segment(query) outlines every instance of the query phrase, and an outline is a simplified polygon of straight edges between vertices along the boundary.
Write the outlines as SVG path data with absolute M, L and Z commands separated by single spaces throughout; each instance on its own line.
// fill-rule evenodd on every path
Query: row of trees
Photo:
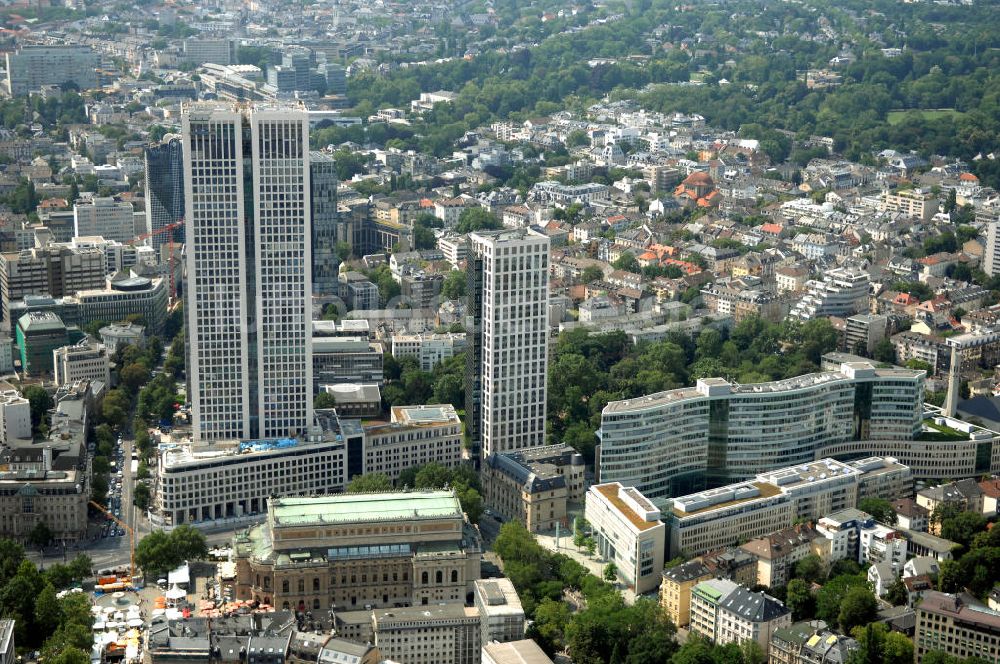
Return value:
M 482 490 L 479 475 L 472 467 L 464 464 L 453 468 L 446 467 L 436 462 L 432 462 L 421 466 L 417 466 L 406 469 L 401 472 L 394 485 L 391 479 L 383 473 L 371 473 L 353 477 L 346 488 L 347 493 L 376 492 L 407 488 L 414 489 L 440 489 L 446 487 L 454 489 L 464 512 L 472 523 L 478 523 L 483 511 L 481 492 Z
M 144 537 L 137 545 L 135 551 L 135 562 L 143 571 L 148 579 L 157 579 L 187 561 L 200 560 L 207 557 L 208 551 L 206 538 L 199 530 L 187 524 L 183 524 L 173 529 L 168 535 L 163 531 L 157 530 Z

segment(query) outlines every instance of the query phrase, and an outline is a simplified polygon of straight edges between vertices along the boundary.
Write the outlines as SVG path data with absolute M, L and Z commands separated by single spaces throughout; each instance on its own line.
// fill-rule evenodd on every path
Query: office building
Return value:
M 519 521 L 532 533 L 552 532 L 558 526 L 568 529 L 571 525 L 568 518 L 569 503 L 581 504 L 585 495 L 585 466 L 583 457 L 567 444 L 522 449 L 491 454 L 483 464 L 482 475 L 484 504 L 505 520 Z
M 115 323 L 102 327 L 98 332 L 102 344 L 106 347 L 113 353 L 121 347 L 130 345 L 143 346 L 146 340 L 145 327 L 131 322 L 124 322 L 122 323 Z
M 147 247 L 141 247 L 106 239 L 100 236 L 78 236 L 72 238 L 66 245 L 73 249 L 98 249 L 105 255 L 105 268 L 106 274 L 111 275 L 121 271 L 136 267 L 143 260 L 152 262 L 151 250 Z
M 73 299 L 77 302 L 79 320 L 84 323 L 94 321 L 109 321 L 114 322 L 125 321 L 134 316 L 139 316 L 150 333 L 154 335 L 162 334 L 167 317 L 168 297 L 168 288 L 167 279 L 159 277 L 148 278 L 131 271 L 119 273 L 109 278 L 103 288 L 77 290 Z
M 552 661 L 535 641 L 530 639 L 503 643 L 483 643 L 481 655 L 481 664 L 552 664 Z
M 90 337 L 85 337 L 75 344 L 70 346 L 64 346 L 53 351 L 54 381 L 57 385 L 66 385 L 75 383 L 81 380 L 101 381 L 110 386 L 110 360 L 108 351 L 105 347 Z
M 321 386 L 322 392 L 329 394 L 334 398 L 337 412 L 342 418 L 376 418 L 381 416 L 382 412 L 381 392 L 376 384 L 364 384 L 340 383 L 338 384 Z
M 7 446 L 13 445 L 15 441 L 32 441 L 31 411 L 29 401 L 23 397 L 15 390 L 3 390 L 0 394 L 0 444 Z
M 348 480 L 358 474 L 381 473 L 395 481 L 404 470 L 434 462 L 448 468 L 458 467 L 462 460 L 462 424 L 453 406 L 449 404 L 402 406 L 391 407 L 390 422 L 369 422 L 364 424 L 364 452 L 357 455 L 357 460 L 363 462 L 364 466 L 356 465 L 354 455 L 349 456 Z M 341 412 L 339 402 L 336 409 Z
M 847 316 L 868 311 L 869 307 L 868 303 L 870 282 L 868 274 L 859 270 L 848 268 L 835 268 L 826 272 L 822 281 L 811 280 L 806 283 L 806 294 L 791 309 L 789 316 L 801 320 L 808 320 L 830 316 Z
M 18 321 L 15 330 L 22 372 L 32 376 L 47 375 L 53 373 L 53 351 L 71 342 L 75 342 L 83 335 L 77 330 L 72 338 L 67 328 L 58 316 L 49 312 L 34 312 L 23 315 Z
M 6 54 L 7 92 L 11 97 L 24 95 L 50 85 L 60 86 L 66 83 L 72 83 L 82 90 L 92 89 L 98 86 L 97 71 L 100 56 L 87 46 L 63 45 L 24 45 Z
M 132 203 L 119 201 L 112 197 L 96 197 L 90 201 L 74 204 L 74 236 L 79 237 L 99 236 L 105 239 L 121 243 L 130 242 L 137 234 L 135 228 L 135 215 Z
M 170 231 L 161 231 L 168 225 L 180 223 L 185 218 L 185 210 L 183 152 L 183 142 L 180 136 L 168 133 L 159 144 L 147 147 L 144 151 L 145 161 L 145 233 L 150 233 L 148 244 L 154 248 L 158 257 L 161 247 L 169 242 L 184 243 L 184 228 L 176 228 Z
M 931 651 L 940 651 L 949 656 L 961 659 L 977 657 L 990 662 L 1000 661 L 1000 613 L 986 607 L 967 594 L 956 595 L 927 590 L 916 609 L 916 625 L 913 639 L 915 660 L 918 662 Z
M 432 371 L 437 364 L 465 350 L 466 340 L 466 333 L 426 333 L 424 334 L 407 334 L 393 335 L 391 339 L 392 354 L 394 358 L 412 357 L 416 359 L 422 371 Z
M 474 583 L 474 604 L 479 613 L 481 625 L 481 643 L 517 641 L 523 639 L 525 630 L 525 614 L 518 595 L 511 581 L 507 578 L 478 579 Z
M 310 200 L 312 231 L 312 293 L 319 295 L 334 295 L 339 292 L 338 273 L 340 258 L 337 252 L 338 234 L 338 215 L 337 192 L 338 182 L 335 163 L 332 157 L 322 152 L 315 151 L 310 153 Z
M 348 271 L 338 274 L 340 296 L 346 304 L 349 311 L 358 310 L 375 310 L 379 308 L 381 300 L 378 287 L 363 274 L 355 271 Z
M 619 579 L 638 595 L 657 588 L 661 582 L 664 559 L 665 525 L 660 521 L 660 510 L 633 487 L 625 487 L 618 483 L 593 485 L 586 494 L 585 518 L 590 525 L 600 557 L 614 564 Z
M 990 276 L 994 276 L 1000 273 L 1000 221 L 992 221 L 987 224 L 986 241 L 983 258 L 983 270 Z
M 673 499 L 665 512 L 669 542 L 668 558 L 684 555 L 695 555 L 764 536 L 790 526 L 797 520 L 817 519 L 842 509 L 855 507 L 866 471 L 856 466 L 831 459 L 822 459 L 760 474 L 754 479 Z M 900 475 L 908 476 L 909 470 L 887 459 Z
M 662 571 L 662 578 L 659 594 L 659 603 L 673 624 L 679 627 L 687 627 L 690 622 L 690 603 L 692 590 L 698 583 L 714 578 L 712 572 L 705 564 L 698 560 L 693 560 Z
M 393 609 L 412 606 L 431 611 L 443 604 L 462 605 L 471 601 L 474 581 L 479 579 L 481 547 L 476 530 L 466 521 L 453 490 L 428 490 L 420 491 L 269 499 L 266 522 L 236 535 L 234 545 L 237 570 L 236 598 L 251 599 L 278 607 L 302 610 L 358 610 L 366 607 Z M 479 628 L 477 615 L 475 636 L 478 642 Z
M 50 244 L 43 247 L 37 247 L 14 253 L 0 254 L 0 296 L 3 304 L 5 324 L 10 328 L 15 321 L 9 315 L 9 304 L 31 295 L 45 295 L 56 297 L 70 295 L 80 290 L 102 288 L 105 283 L 105 257 L 99 249 L 74 249 L 64 246 Z
M 205 522 L 223 519 L 237 519 L 266 512 L 266 500 L 272 496 L 313 495 L 340 492 L 346 484 L 347 450 L 349 446 L 361 446 L 361 429 L 346 421 L 342 427 L 332 416 L 318 431 L 303 439 L 244 440 L 208 444 L 184 443 L 159 449 L 151 520 L 158 526 Z
M 181 57 L 186 62 L 197 66 L 209 63 L 220 65 L 232 65 L 238 62 L 237 54 L 238 44 L 236 40 L 225 38 L 192 37 L 184 40 Z
M 519 229 L 469 234 L 470 254 L 468 262 L 467 349 L 466 395 L 467 423 L 474 454 L 485 458 L 493 453 L 545 444 L 547 353 L 547 323 L 549 240 L 546 235 L 530 229 Z
M 451 604 L 440 606 L 377 610 L 373 612 L 372 623 L 375 644 L 382 656 L 388 661 L 404 662 L 408 664 L 479 664 L 481 647 L 480 636 L 480 617 L 475 608 Z
M 188 374 L 194 436 L 197 441 L 295 436 L 306 432 L 312 423 L 311 333 L 309 307 L 312 262 L 309 193 L 308 119 L 304 111 L 285 109 L 254 110 L 245 114 L 219 105 L 194 105 L 183 115 L 187 280 L 185 289 L 189 356 Z
M 627 400 L 610 402 L 603 410 L 600 436 L 599 460 L 600 482 L 616 481 L 635 487 L 652 499 L 658 499 L 753 476 L 778 467 L 814 462 L 818 452 L 854 441 L 869 441 L 877 449 L 879 441 L 912 441 L 922 430 L 924 375 L 922 371 L 895 368 L 879 369 L 870 363 L 842 363 L 840 371 L 808 374 L 775 382 L 740 385 L 718 378 L 699 379 L 695 388 L 682 388 Z
M 367 337 L 312 337 L 312 389 L 314 394 L 319 394 L 321 386 L 346 383 L 374 384 L 381 387 L 384 381 L 383 370 L 383 348 L 381 343 L 369 341 Z

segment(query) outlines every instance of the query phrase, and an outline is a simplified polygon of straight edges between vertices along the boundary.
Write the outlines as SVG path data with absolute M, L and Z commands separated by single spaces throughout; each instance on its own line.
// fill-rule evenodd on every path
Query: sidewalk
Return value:
M 571 530 L 561 531 L 558 547 L 556 543 L 556 538 L 554 534 L 535 534 L 536 539 L 540 545 L 551 551 L 564 554 L 580 563 L 598 578 L 603 579 L 603 571 L 607 561 L 602 561 L 596 556 L 591 557 L 581 548 L 576 547 L 573 543 L 573 534 Z M 635 592 L 631 589 L 618 584 L 617 586 L 626 603 L 630 605 L 634 603 L 636 598 Z

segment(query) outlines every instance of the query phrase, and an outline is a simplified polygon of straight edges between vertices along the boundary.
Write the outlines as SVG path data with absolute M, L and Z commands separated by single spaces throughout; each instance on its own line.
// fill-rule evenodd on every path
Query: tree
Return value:
M 74 647 L 70 647 L 62 649 L 50 659 L 46 659 L 46 664 L 90 664 L 90 655 L 82 649 Z
M 392 483 L 388 476 L 382 473 L 368 473 L 370 474 L 358 475 L 351 479 L 346 489 L 346 493 L 362 493 L 383 492 L 392 490 Z
M 908 600 L 908 593 L 905 584 L 898 578 L 889 585 L 884 599 L 895 606 L 902 606 L 907 604 Z
M 864 625 L 875 620 L 878 609 L 878 603 L 874 596 L 868 588 L 860 585 L 848 590 L 842 601 L 838 618 L 838 622 L 844 632 L 849 633 L 854 627 Z
M 873 359 L 879 362 L 894 364 L 896 361 L 896 356 L 895 347 L 889 339 L 883 339 L 877 343 L 873 351 Z
M 481 230 L 497 230 L 502 228 L 502 224 L 498 218 L 493 214 L 481 207 L 477 206 L 475 207 L 469 207 L 462 211 L 455 227 L 455 232 L 463 234 Z
M 204 535 L 195 528 L 187 524 L 181 524 L 168 535 L 161 531 L 154 531 L 140 540 L 135 549 L 135 563 L 151 578 L 155 578 L 177 567 L 185 561 L 205 559 L 208 551 L 207 542 Z
M 625 252 L 616 260 L 611 265 L 617 270 L 622 270 L 637 273 L 641 270 L 636 256 L 630 252 Z
M 150 376 L 149 368 L 138 362 L 134 362 L 120 369 L 119 377 L 122 384 L 133 394 L 138 394 L 140 387 L 148 381 Z
M 952 517 L 944 519 L 941 523 L 941 537 L 955 542 L 967 549 L 975 536 L 986 528 L 986 519 L 982 515 L 972 512 L 963 512 Z
M 452 270 L 446 276 L 442 284 L 441 291 L 442 296 L 450 300 L 460 299 L 466 296 L 467 288 L 467 282 L 465 273 L 458 270 Z
M 61 621 L 62 617 L 59 602 L 56 596 L 56 591 L 54 587 L 51 583 L 46 583 L 40 594 L 35 598 L 34 615 L 35 625 L 47 635 L 54 633 Z
M 140 482 L 135 485 L 133 493 L 133 502 L 137 508 L 143 511 L 148 509 L 150 502 L 150 491 L 149 487 L 146 483 Z
M 822 581 L 825 575 L 825 565 L 822 559 L 817 555 L 811 554 L 796 563 L 795 570 L 795 577 L 805 580 L 811 583 Z
M 352 249 L 350 244 L 344 241 L 338 241 L 335 246 L 335 252 L 341 262 L 347 261 L 350 257 L 352 253 Z
M 890 631 L 884 623 L 876 622 L 854 628 L 852 634 L 859 644 L 859 649 L 853 653 L 849 661 L 853 664 L 910 664 L 913 660 L 913 644 L 911 640 L 901 633 Z
M 29 533 L 28 538 L 31 543 L 41 549 L 52 541 L 53 535 L 51 530 L 44 521 L 38 521 Z
M 170 534 L 170 540 L 176 556 L 180 559 L 178 563 L 187 560 L 197 560 L 204 559 L 208 554 L 207 540 L 199 530 L 187 524 L 183 524 L 176 527 Z
M 604 566 L 603 571 L 603 579 L 609 583 L 613 583 L 617 581 L 617 569 L 614 563 L 609 562 Z
M 528 630 L 527 637 L 534 639 L 545 652 L 551 657 L 563 649 L 565 642 L 565 630 L 571 618 L 571 612 L 567 603 L 547 598 L 543 598 L 536 608 L 534 615 L 534 621 Z
M 889 526 L 894 526 L 897 520 L 897 516 L 890 502 L 880 498 L 868 497 L 859 501 L 858 505 L 858 509 L 871 515 L 876 521 Z
M 47 391 L 42 387 L 38 385 L 29 385 L 22 390 L 22 396 L 28 400 L 31 414 L 32 429 L 36 434 L 40 432 L 44 424 L 47 431 L 47 414 L 50 409 L 54 407 L 54 401 Z
M 321 409 L 334 408 L 336 405 L 336 400 L 334 396 L 327 392 L 321 392 L 315 397 L 313 406 L 315 410 Z
M 815 612 L 815 600 L 810 591 L 809 583 L 800 578 L 796 578 L 788 582 L 786 589 L 786 605 L 792 613 L 793 620 L 798 621 L 812 618 Z
M 603 279 L 604 274 L 600 267 L 593 265 L 588 265 L 583 271 L 581 275 L 581 283 L 585 284 L 589 284 Z

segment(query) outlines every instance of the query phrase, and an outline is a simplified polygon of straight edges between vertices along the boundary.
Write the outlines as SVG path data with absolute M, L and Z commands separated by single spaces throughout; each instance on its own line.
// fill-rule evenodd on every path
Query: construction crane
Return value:
M 105 507 L 92 500 L 87 502 L 114 522 L 126 529 L 129 534 L 130 540 L 130 573 L 129 580 L 134 583 L 135 575 L 135 534 L 134 529 L 113 514 Z
M 184 226 L 184 219 L 180 218 L 176 222 L 164 225 L 164 226 L 151 232 L 142 234 L 132 239 L 127 243 L 133 246 L 146 240 L 167 232 L 171 233 L 171 237 L 168 243 L 168 259 L 167 261 L 169 269 L 168 274 L 171 304 L 176 298 L 176 293 L 174 255 L 174 249 L 175 245 L 171 232 Z

